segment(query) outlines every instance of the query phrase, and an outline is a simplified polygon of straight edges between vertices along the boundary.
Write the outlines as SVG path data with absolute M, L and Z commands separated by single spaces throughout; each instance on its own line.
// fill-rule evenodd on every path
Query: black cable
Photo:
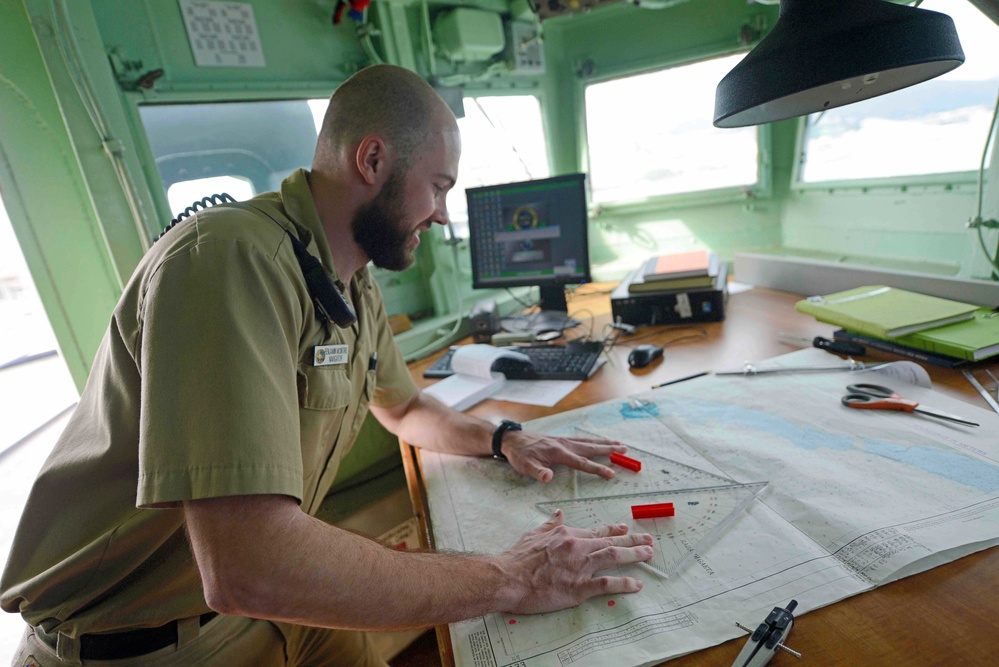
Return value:
M 201 210 L 207 209 L 211 206 L 226 203 L 236 203 L 236 200 L 227 193 L 222 193 L 205 197 L 189 206 L 169 223 L 153 240 L 154 243 L 160 239 L 165 234 L 182 221 Z
M 529 309 L 534 308 L 539 306 L 539 303 L 526 303 L 514 294 L 510 288 L 506 288 L 507 293 L 524 309 Z
M 707 337 L 708 333 L 705 329 L 691 325 L 684 325 L 686 326 L 674 328 L 673 331 L 688 329 L 696 329 L 697 333 L 678 337 L 670 340 L 661 345 L 665 347 L 679 341 L 694 338 L 702 338 Z M 653 331 L 633 338 L 629 338 L 625 344 L 630 345 L 641 340 L 661 335 L 663 331 Z

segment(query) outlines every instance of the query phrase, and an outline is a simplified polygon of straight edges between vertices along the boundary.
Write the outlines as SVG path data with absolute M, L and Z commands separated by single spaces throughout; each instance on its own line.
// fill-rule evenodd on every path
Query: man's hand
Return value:
M 626 525 L 608 525 L 593 529 L 579 529 L 564 525 L 562 510 L 557 510 L 551 519 L 536 529 L 526 533 L 514 547 L 500 556 L 501 566 L 515 584 L 515 592 L 508 608 L 501 610 L 510 613 L 538 613 L 573 607 L 594 596 L 637 592 L 642 589 L 642 580 L 630 577 L 594 576 L 598 572 L 617 566 L 648 561 L 653 557 L 652 536 L 644 533 L 628 533 Z
M 553 477 L 552 465 L 560 464 L 609 479 L 615 475 L 615 471 L 609 467 L 592 461 L 594 457 L 609 456 L 612 452 L 623 453 L 627 452 L 627 447 L 618 442 L 595 438 L 560 437 L 538 434 L 522 431 L 508 431 L 504 434 L 501 451 L 507 458 L 510 464 L 517 472 L 545 483 L 549 482 Z

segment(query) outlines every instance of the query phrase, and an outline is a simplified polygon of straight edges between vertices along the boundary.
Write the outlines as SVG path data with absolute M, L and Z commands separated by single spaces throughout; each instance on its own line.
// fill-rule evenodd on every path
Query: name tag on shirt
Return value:
M 314 347 L 314 366 L 342 365 L 348 363 L 349 357 L 349 346 L 346 344 L 318 346 Z

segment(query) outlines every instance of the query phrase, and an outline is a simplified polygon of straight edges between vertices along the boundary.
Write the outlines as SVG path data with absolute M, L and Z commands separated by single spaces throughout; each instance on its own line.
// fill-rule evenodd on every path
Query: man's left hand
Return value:
M 559 464 L 609 479 L 615 475 L 614 469 L 591 460 L 598 457 L 608 457 L 612 452 L 625 453 L 628 448 L 619 442 L 596 438 L 562 437 L 545 435 L 522 431 L 507 431 L 503 437 L 502 451 L 511 465 L 517 472 L 547 484 L 553 477 L 552 465 Z

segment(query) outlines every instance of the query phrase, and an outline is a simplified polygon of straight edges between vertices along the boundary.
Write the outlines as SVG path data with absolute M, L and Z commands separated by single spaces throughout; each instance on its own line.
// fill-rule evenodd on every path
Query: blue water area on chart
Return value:
M 625 419 L 654 418 L 661 413 L 680 415 L 686 420 L 707 426 L 715 425 L 770 434 L 807 451 L 825 449 L 879 456 L 985 492 L 999 491 L 999 468 L 955 450 L 920 444 L 906 445 L 872 438 L 862 439 L 852 435 L 823 432 L 808 424 L 798 424 L 778 415 L 733 405 L 692 398 L 668 398 L 636 407 L 634 403 L 608 404 L 599 407 L 588 413 L 587 421 L 595 427 L 611 427 Z
M 637 403 L 639 404 L 627 403 L 621 403 L 620 415 L 626 419 L 638 419 L 653 418 L 659 416 L 659 405 L 649 402 Z
M 875 440 L 869 440 L 864 443 L 868 452 L 905 464 L 986 492 L 999 491 L 999 468 L 973 458 L 956 453 L 919 446 L 907 446 Z

